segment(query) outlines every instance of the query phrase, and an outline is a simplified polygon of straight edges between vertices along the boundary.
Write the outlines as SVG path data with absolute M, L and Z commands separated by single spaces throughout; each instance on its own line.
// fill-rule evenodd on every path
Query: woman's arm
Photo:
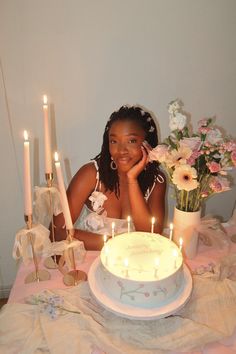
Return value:
M 83 207 L 88 198 L 94 189 L 96 184 L 96 170 L 93 164 L 89 163 L 90 164 L 85 165 L 76 173 L 71 182 L 68 188 L 67 193 L 68 201 L 72 219 L 72 221 L 74 224 L 80 214 Z M 84 242 L 85 249 L 101 250 L 103 244 L 103 240 L 102 236 L 97 234 L 81 230 L 75 230 L 74 237 L 79 240 Z M 66 239 L 66 233 L 65 222 L 64 217 L 62 213 L 54 217 L 55 233 L 55 237 L 56 241 L 60 241 Z
M 145 167 L 148 161 L 148 156 L 146 150 L 142 147 L 143 156 L 139 163 L 134 166 L 127 174 L 128 182 L 128 188 L 129 198 L 131 210 L 132 219 L 136 230 L 145 231 L 150 232 L 151 228 L 151 218 L 154 217 L 156 221 L 154 227 L 154 232 L 162 233 L 163 228 L 164 219 L 165 211 L 165 201 L 166 183 L 165 176 L 161 174 L 164 182 L 159 184 L 158 180 L 149 198 L 148 202 L 146 202 L 138 182 L 137 178 L 139 174 Z
M 164 218 L 165 214 L 165 199 L 166 183 L 164 179 L 164 183 L 160 183 L 157 181 L 155 186 L 149 198 L 148 202 L 145 200 L 141 190 L 139 184 L 134 182 L 130 183 L 128 188 L 129 192 L 129 198 L 130 202 L 132 219 L 134 224 L 137 231 L 146 231 L 150 232 L 151 228 L 151 218 L 154 217 L 156 221 L 154 227 L 154 232 L 161 233 L 163 229 Z

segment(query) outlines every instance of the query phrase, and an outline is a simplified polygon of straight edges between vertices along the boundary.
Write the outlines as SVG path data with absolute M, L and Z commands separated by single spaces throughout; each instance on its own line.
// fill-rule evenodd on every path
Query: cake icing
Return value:
M 174 300 L 183 287 L 183 259 L 182 254 L 174 242 L 158 234 L 147 233 L 143 232 L 132 232 L 116 236 L 107 242 L 102 249 L 100 256 L 101 263 L 100 276 L 105 288 L 110 295 L 115 299 L 123 303 L 140 307 L 155 307 L 162 306 Z

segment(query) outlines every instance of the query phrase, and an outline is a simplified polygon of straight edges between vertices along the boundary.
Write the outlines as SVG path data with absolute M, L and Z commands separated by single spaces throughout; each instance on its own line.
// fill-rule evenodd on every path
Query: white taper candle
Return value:
M 65 220 L 66 228 L 67 230 L 71 230 L 73 229 L 73 225 L 70 212 L 67 196 L 62 173 L 60 162 L 58 159 L 58 155 L 56 151 L 55 154 L 55 164 L 57 176 L 58 186 L 59 187 L 61 204 Z
M 27 131 L 25 129 L 24 134 L 24 214 L 27 215 L 32 215 L 32 203 L 31 186 L 31 182 L 30 163 L 30 148 Z
M 44 122 L 44 135 L 45 161 L 45 173 L 50 174 L 52 173 L 52 161 L 51 142 L 51 137 L 49 125 L 48 106 L 48 102 L 47 97 L 45 94 L 43 97 L 43 102 Z

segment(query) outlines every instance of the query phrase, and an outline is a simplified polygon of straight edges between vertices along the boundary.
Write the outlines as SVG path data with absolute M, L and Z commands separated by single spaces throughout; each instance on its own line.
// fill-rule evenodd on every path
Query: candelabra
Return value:
M 72 270 L 71 270 L 64 275 L 63 280 L 64 284 L 68 286 L 74 286 L 78 284 L 79 282 L 87 280 L 87 274 L 83 271 L 76 269 L 76 267 L 75 256 L 73 247 L 71 247 L 68 249 L 68 253 L 71 265 L 72 265 Z M 74 229 L 69 229 L 71 230 L 67 230 L 67 241 L 70 243 L 74 242 L 73 241 Z
M 39 269 L 37 257 L 35 253 L 34 244 L 34 240 L 33 238 L 37 237 L 37 233 L 36 235 L 32 232 L 34 227 L 33 224 L 32 215 L 25 215 L 24 218 L 26 223 L 26 227 L 28 231 L 25 237 L 28 237 L 29 243 L 31 248 L 35 271 L 34 271 L 27 275 L 25 279 L 25 283 L 36 282 L 34 281 L 38 282 L 51 279 L 50 278 L 50 274 L 47 270 L 43 270 Z

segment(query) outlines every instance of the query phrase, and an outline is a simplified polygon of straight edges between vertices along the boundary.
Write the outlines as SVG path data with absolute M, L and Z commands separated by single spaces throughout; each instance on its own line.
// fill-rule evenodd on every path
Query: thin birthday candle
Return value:
M 43 102 L 44 122 L 44 138 L 45 158 L 45 173 L 47 174 L 51 174 L 52 172 L 52 160 L 51 143 L 51 139 L 49 126 L 48 107 L 48 100 L 46 95 L 44 95 L 43 98 Z
M 128 226 L 127 224 L 128 228 L 128 233 L 130 233 L 130 224 L 131 218 L 129 215 L 127 218 L 127 222 Z
M 179 248 L 181 252 L 182 250 L 183 244 L 183 240 L 181 237 L 179 240 Z
M 112 222 L 111 226 L 112 230 L 112 238 L 114 238 L 115 234 L 115 222 Z
M 175 248 L 173 251 L 174 261 L 174 267 L 176 270 L 177 266 L 177 262 L 178 252 Z
M 169 237 L 170 241 L 172 241 L 173 233 L 173 223 L 170 223 L 170 232 Z
M 158 270 L 160 262 L 159 258 L 157 257 L 155 260 L 155 274 L 154 275 L 156 279 L 158 276 Z
M 155 219 L 155 218 L 156 217 L 152 217 L 151 222 L 151 233 L 155 232 L 154 231 Z
M 32 213 L 32 202 L 31 187 L 31 183 L 30 164 L 30 146 L 28 138 L 28 134 L 26 130 L 24 132 L 24 214 L 28 216 L 33 214 Z

